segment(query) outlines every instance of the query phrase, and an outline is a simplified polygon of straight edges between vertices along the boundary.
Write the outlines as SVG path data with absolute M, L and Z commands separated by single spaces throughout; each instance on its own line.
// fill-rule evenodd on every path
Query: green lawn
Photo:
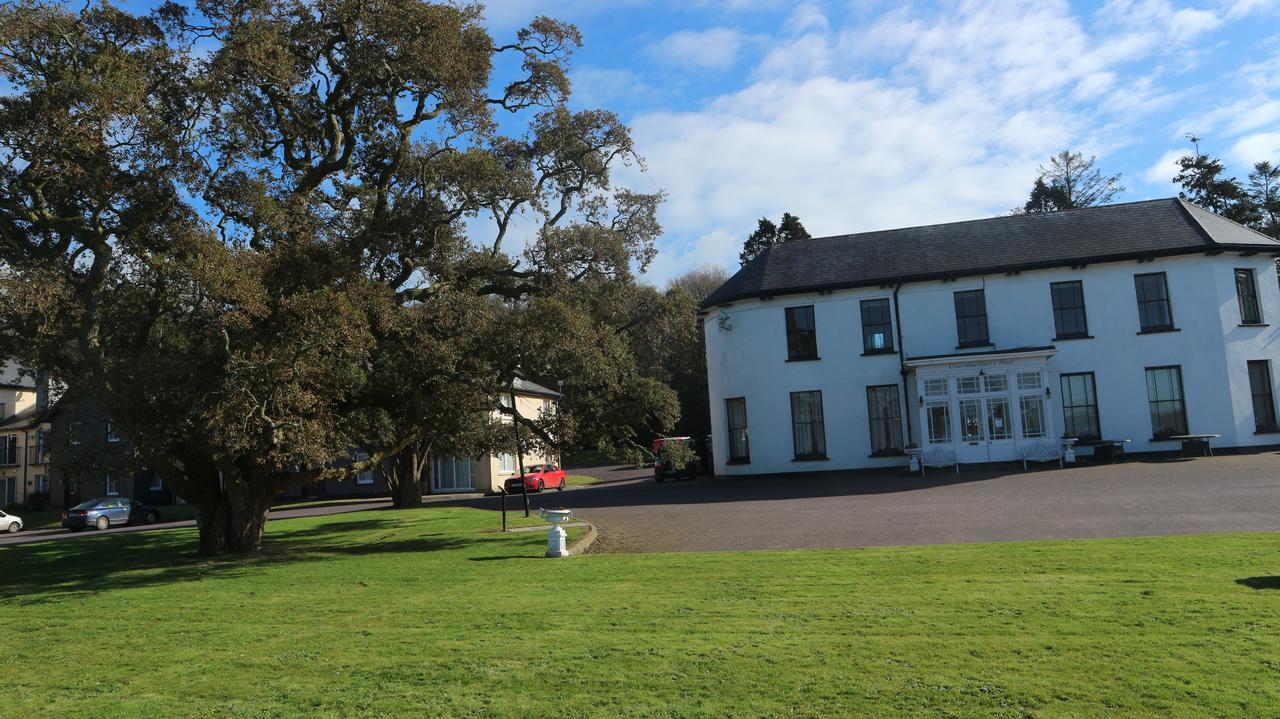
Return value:
M 1258 534 L 830 551 L 649 555 L 597 555 L 545 561 L 542 533 L 497 534 L 495 515 L 465 508 L 431 507 L 271 522 L 264 556 L 248 562 L 202 561 L 190 556 L 193 530 L 160 530 L 0 548 L 0 638 L 0 696 L 8 716 L 433 717 L 807 717 L 811 716 L 1260 717 L 1280 715 L 1280 535 Z
M 593 476 L 572 474 L 569 474 L 565 476 L 567 484 L 571 486 L 583 486 L 596 484 L 602 481 L 598 478 Z

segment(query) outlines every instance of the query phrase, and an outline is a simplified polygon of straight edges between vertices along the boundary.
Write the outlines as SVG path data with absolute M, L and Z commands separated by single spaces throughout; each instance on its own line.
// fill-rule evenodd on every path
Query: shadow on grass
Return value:
M 1280 576 L 1256 576 L 1234 580 L 1236 583 L 1256 590 L 1280 590 Z
M 469 537 L 440 533 L 419 533 L 393 518 L 372 518 L 328 522 L 297 529 L 269 529 L 258 555 L 234 557 L 202 557 L 195 553 L 197 538 L 194 528 L 118 534 L 72 542 L 44 542 L 0 548 L 0 563 L 5 567 L 0 585 L 0 599 L 16 599 L 25 605 L 65 600 L 67 593 L 88 593 L 125 588 L 133 588 L 215 578 L 243 576 L 265 566 L 301 563 L 335 557 L 420 552 L 467 548 L 486 540 L 481 536 Z

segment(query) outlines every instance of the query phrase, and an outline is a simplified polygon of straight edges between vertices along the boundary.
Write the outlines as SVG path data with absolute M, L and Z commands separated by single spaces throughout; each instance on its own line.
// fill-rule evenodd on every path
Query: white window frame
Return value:
M 514 454 L 504 452 L 499 454 L 499 472 L 506 474 L 513 474 L 516 470 L 516 462 Z
M 367 486 L 375 483 L 372 468 L 357 473 L 355 477 L 355 484 L 359 486 Z M 368 460 L 369 456 L 366 452 L 358 452 L 355 458 L 355 462 L 360 462 Z
M 149 487 L 151 491 L 163 491 L 163 479 L 157 474 L 152 474 L 151 482 Z
M 116 497 L 119 496 L 119 491 L 118 480 L 114 479 L 111 472 L 107 472 L 106 475 L 104 492 L 106 496 Z
M 121 439 L 120 435 L 116 429 L 113 422 L 110 420 L 105 420 L 105 441 L 108 443 L 119 443 Z

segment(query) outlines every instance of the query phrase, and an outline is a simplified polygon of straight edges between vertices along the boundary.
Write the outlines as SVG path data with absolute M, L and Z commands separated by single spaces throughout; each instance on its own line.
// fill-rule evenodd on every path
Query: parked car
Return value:
M 16 533 L 23 528 L 23 523 L 21 518 L 15 515 L 9 514 L 0 509 L 0 531 L 6 531 L 9 533 Z
M 161 517 L 159 510 L 135 500 L 120 498 L 103 498 L 84 502 L 65 511 L 62 517 L 61 526 L 72 531 L 79 531 L 89 527 L 104 530 L 112 526 L 120 526 L 132 523 L 153 523 L 159 521 Z
M 668 479 L 695 479 L 699 470 L 700 443 L 688 436 L 679 437 L 659 437 L 654 440 L 652 447 L 655 458 L 654 465 L 654 480 L 660 483 Z M 680 467 L 669 466 L 669 461 L 664 450 L 670 443 L 679 443 L 689 447 L 693 456 Z
M 522 492 L 521 484 L 523 480 L 525 491 L 530 492 L 541 492 L 548 488 L 554 488 L 562 492 L 566 485 L 567 473 L 561 468 L 554 464 L 536 464 L 526 468 L 525 475 L 509 478 L 504 484 L 505 491 L 509 494 L 517 494 Z

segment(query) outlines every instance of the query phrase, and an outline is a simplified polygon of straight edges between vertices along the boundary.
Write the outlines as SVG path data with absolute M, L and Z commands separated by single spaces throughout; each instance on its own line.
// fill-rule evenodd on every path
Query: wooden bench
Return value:
M 925 467 L 954 467 L 955 472 L 959 474 L 959 466 L 956 452 L 952 449 L 944 448 L 935 448 L 922 452 L 920 462 L 920 471 L 922 476 L 925 476 Z
M 1063 465 L 1062 454 L 1059 443 L 1055 441 L 1041 441 L 1028 444 L 1022 446 L 1022 459 L 1025 472 L 1028 468 L 1027 462 L 1057 462 L 1061 469 Z

